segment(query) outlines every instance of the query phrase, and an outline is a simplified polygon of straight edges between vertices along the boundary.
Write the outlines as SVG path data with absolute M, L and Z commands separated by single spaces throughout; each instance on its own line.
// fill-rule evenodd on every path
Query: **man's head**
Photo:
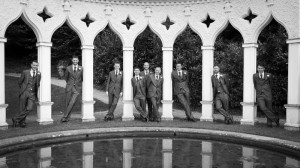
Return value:
M 143 67 L 144 67 L 145 70 L 149 70 L 149 66 L 150 67 L 148 62 L 145 62 Z
M 156 67 L 155 70 L 155 75 L 159 75 L 161 72 L 161 68 L 160 67 Z
M 141 70 L 137 67 L 135 68 L 134 69 L 134 73 L 137 77 L 139 75 L 140 71 Z
M 39 65 L 37 61 L 38 60 L 33 60 L 31 64 L 31 66 L 32 70 L 37 71 L 38 69 L 38 65 Z
M 79 60 L 78 56 L 73 56 L 72 59 L 72 64 L 74 65 L 78 65 L 79 61 Z
M 114 68 L 115 70 L 119 70 L 120 68 L 120 63 L 119 62 L 115 62 L 114 64 Z
M 214 66 L 213 69 L 213 73 L 215 74 L 219 73 L 220 69 L 219 66 Z
M 257 69 L 259 73 L 263 73 L 265 69 L 264 66 L 260 65 L 258 65 Z
M 177 62 L 176 65 L 176 69 L 177 71 L 181 71 L 182 69 L 182 63 L 181 62 Z

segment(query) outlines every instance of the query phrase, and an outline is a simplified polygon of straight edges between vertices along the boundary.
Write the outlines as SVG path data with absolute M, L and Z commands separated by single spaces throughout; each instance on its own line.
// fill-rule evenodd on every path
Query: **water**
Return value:
M 97 140 L 82 142 L 74 142 L 34 149 L 26 150 L 0 157 L 0 168 L 103 168 L 117 168 L 121 167 L 126 168 L 172 168 L 186 168 L 190 167 L 205 168 L 300 168 L 300 159 L 297 159 L 283 155 L 283 154 L 262 149 L 239 145 L 213 141 L 207 141 L 184 139 L 139 138 L 133 139 L 117 139 Z

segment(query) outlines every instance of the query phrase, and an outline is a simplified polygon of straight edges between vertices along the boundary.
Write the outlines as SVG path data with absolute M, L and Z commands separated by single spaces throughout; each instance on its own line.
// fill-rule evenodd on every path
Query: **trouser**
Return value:
M 72 110 L 74 106 L 74 104 L 75 104 L 80 93 L 74 88 L 76 87 L 72 87 L 72 89 L 68 92 L 66 92 L 66 110 L 64 116 L 64 118 L 69 118 Z
M 133 99 L 134 103 L 134 104 L 137 110 L 141 115 L 143 118 L 147 118 L 148 112 L 147 114 L 146 108 L 146 104 L 145 97 L 141 97 L 141 98 L 136 97 Z
M 36 101 L 36 93 L 31 91 L 24 91 L 19 97 L 19 104 L 20 110 L 19 114 L 17 114 L 14 118 L 17 123 L 20 123 L 25 122 L 27 115 L 32 111 L 34 104 L 35 99 Z
M 146 98 L 148 109 L 148 116 L 149 118 L 153 118 L 153 107 L 152 103 L 151 98 Z
M 277 114 L 276 116 L 272 109 L 272 99 L 267 97 L 266 95 L 262 94 L 257 97 L 257 102 L 259 107 L 263 112 L 266 116 L 268 120 L 269 123 L 271 119 L 274 123 L 278 118 Z
M 116 108 L 119 98 L 119 96 L 117 96 L 113 93 L 109 93 L 108 98 L 109 96 L 109 108 L 108 112 L 106 116 L 111 117 L 115 116 L 114 115 L 114 112 Z
M 228 112 L 229 108 L 229 96 L 225 93 L 219 93 L 216 95 L 215 102 L 215 106 L 217 111 L 225 117 L 226 120 L 226 118 L 230 118 L 233 116 Z
M 158 119 L 159 117 L 160 119 L 159 114 L 158 110 L 161 99 L 160 97 L 152 97 L 150 98 L 153 106 L 153 119 Z
M 189 94 L 185 92 L 186 93 L 183 93 L 177 94 L 177 97 L 179 101 L 183 106 L 187 117 L 189 119 L 194 117 L 192 116 L 191 112 L 189 98 Z

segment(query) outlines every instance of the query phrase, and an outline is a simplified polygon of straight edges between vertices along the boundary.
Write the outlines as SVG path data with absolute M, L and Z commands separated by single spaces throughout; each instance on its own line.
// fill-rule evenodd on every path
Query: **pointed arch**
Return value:
M 133 45 L 136 41 L 137 37 L 145 31 L 148 26 L 152 32 L 159 37 L 159 38 L 162 43 L 163 44 L 164 44 L 162 36 L 157 32 L 159 31 L 156 31 L 153 27 L 149 22 L 149 20 L 147 24 L 145 24 L 145 26 L 141 29 L 140 30 L 138 33 L 135 34 Z

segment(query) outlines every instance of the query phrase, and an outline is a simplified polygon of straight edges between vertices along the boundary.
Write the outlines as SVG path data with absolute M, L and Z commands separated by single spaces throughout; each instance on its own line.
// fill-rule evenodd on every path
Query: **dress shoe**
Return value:
M 113 121 L 114 119 L 114 117 L 112 116 L 105 116 L 104 119 L 104 121 L 107 121 L 105 122 L 109 121 Z
M 25 122 L 21 122 L 20 124 L 19 122 L 20 127 L 25 128 L 26 127 L 26 123 Z
M 196 122 L 196 119 L 192 117 L 190 118 L 187 119 L 187 120 L 192 122 Z
M 279 119 L 278 117 L 275 122 L 277 128 L 278 127 L 280 126 Z
M 152 120 L 155 122 L 160 122 L 162 120 L 160 118 L 156 118 Z
M 61 122 L 68 122 L 70 120 L 68 118 L 64 117 L 61 119 Z
M 13 125 L 11 126 L 15 127 L 13 128 L 18 127 L 19 123 L 18 125 L 18 121 L 17 123 L 13 117 L 12 120 Z
M 150 120 L 146 117 L 144 118 L 142 118 L 142 122 L 148 122 Z

